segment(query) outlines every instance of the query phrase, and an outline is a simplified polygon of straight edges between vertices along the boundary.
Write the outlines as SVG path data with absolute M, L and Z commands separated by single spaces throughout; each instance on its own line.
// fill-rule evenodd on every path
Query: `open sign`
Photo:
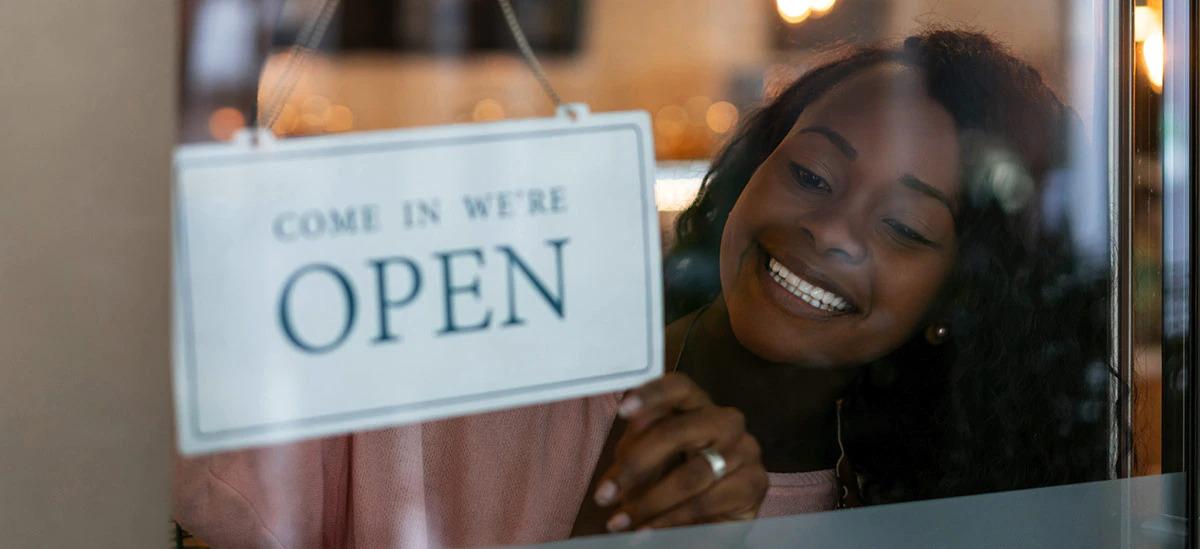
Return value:
M 625 389 L 659 375 L 662 369 L 661 290 L 657 217 L 653 200 L 653 155 L 645 114 L 613 114 L 287 140 L 252 148 L 243 144 L 182 146 L 175 159 L 175 384 L 180 448 L 190 453 L 293 440 Z

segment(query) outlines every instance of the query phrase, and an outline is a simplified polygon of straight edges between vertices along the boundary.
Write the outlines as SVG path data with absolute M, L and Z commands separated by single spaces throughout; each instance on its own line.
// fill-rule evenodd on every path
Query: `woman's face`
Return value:
M 862 365 L 894 350 L 917 331 L 953 263 L 956 249 L 955 213 L 958 196 L 959 147 L 953 120 L 948 112 L 928 96 L 921 74 L 910 68 L 889 64 L 865 70 L 840 83 L 805 110 L 787 136 L 756 171 L 731 210 L 722 238 L 719 261 L 722 289 L 735 335 L 750 351 L 770 361 L 817 366 Z

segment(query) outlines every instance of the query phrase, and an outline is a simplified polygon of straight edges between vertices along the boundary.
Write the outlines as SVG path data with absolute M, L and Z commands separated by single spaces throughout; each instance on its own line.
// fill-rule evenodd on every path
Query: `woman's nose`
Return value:
M 867 255 L 867 248 L 860 234 L 860 224 L 853 222 L 850 217 L 836 212 L 827 212 L 826 214 L 807 221 L 804 226 L 812 238 L 816 251 L 821 255 L 852 264 L 858 264 L 865 260 Z

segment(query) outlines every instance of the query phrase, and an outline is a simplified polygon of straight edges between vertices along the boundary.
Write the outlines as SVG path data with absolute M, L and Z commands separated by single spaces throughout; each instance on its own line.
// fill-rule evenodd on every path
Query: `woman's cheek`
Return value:
M 872 311 L 873 322 L 886 340 L 893 341 L 895 346 L 899 346 L 921 327 L 917 325 L 924 319 L 933 301 L 945 275 L 945 268 L 940 265 L 921 264 L 895 268 L 889 271 L 892 275 L 879 286 L 876 300 L 879 307 Z
M 908 316 L 902 312 L 886 309 L 873 311 L 870 323 L 869 336 L 863 338 L 863 343 L 859 351 L 868 356 L 862 357 L 861 363 L 869 362 L 881 358 L 899 347 L 915 333 L 916 326 L 916 319 Z
M 736 263 L 740 255 L 734 249 L 737 241 L 741 240 L 739 233 L 737 219 L 738 219 L 736 206 L 728 218 L 723 231 L 719 247 L 718 270 L 722 292 L 727 294 L 733 290 L 734 279 L 739 268 Z
M 719 247 L 719 273 L 723 292 L 729 292 L 733 290 L 735 281 L 742 269 L 742 263 L 751 244 L 751 235 L 754 229 L 755 221 L 762 216 L 756 214 L 754 200 L 755 194 L 751 192 L 744 192 L 735 203 L 726 220 Z

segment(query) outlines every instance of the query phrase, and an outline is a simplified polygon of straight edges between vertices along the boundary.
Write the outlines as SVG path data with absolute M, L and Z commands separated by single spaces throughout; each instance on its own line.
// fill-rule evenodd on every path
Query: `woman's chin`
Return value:
M 825 349 L 817 342 L 804 341 L 808 338 L 798 336 L 795 330 L 778 330 L 778 323 L 771 322 L 770 315 L 745 315 L 753 318 L 743 318 L 735 304 L 730 304 L 729 310 L 731 327 L 734 335 L 742 346 L 757 357 L 772 363 L 821 368 L 829 368 L 838 366 L 840 362 L 829 349 Z

